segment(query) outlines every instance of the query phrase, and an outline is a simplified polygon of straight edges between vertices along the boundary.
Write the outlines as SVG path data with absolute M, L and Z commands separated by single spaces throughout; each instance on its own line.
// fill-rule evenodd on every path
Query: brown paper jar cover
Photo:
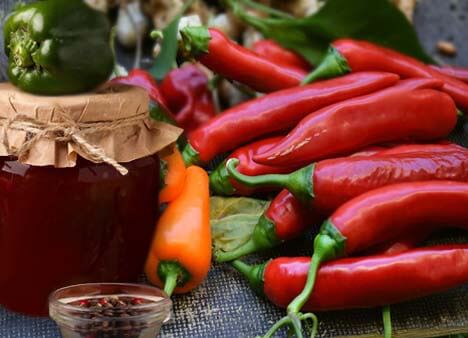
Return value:
M 0 83 L 0 156 L 16 156 L 20 162 L 35 166 L 53 166 L 60 168 L 76 166 L 77 155 L 94 162 L 124 163 L 155 154 L 168 145 L 176 141 L 182 132 L 179 128 L 165 123 L 151 120 L 148 110 L 149 99 L 145 90 L 138 87 L 118 84 L 107 84 L 97 92 L 66 96 L 38 96 L 23 92 L 9 83 Z

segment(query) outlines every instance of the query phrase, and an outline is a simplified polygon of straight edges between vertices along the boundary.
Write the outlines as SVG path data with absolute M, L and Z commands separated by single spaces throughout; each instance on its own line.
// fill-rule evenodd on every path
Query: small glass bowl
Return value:
M 171 318 L 172 303 L 169 297 L 160 289 L 145 285 L 137 284 L 111 283 L 89 283 L 70 286 L 56 290 L 49 296 L 49 315 L 58 324 L 63 338 L 155 338 L 159 333 L 161 326 Z

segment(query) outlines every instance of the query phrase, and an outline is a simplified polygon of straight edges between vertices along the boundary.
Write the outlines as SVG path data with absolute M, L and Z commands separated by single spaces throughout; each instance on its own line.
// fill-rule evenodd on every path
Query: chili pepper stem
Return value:
M 210 175 L 210 189 L 215 193 L 219 195 L 226 196 L 230 196 L 234 194 L 236 190 L 229 180 L 230 176 L 226 169 L 226 161 L 223 161 Z
M 331 46 L 328 51 L 324 58 L 321 62 L 317 67 L 317 68 L 307 75 L 302 82 L 303 85 L 313 82 L 319 79 L 324 79 L 331 78 L 346 74 L 351 72 L 351 68 L 350 68 L 346 59 L 339 53 L 337 49 Z
M 295 326 L 297 322 L 295 319 L 299 319 L 299 326 L 301 320 L 309 318 L 299 312 L 308 300 L 313 290 L 319 268 L 322 263 L 329 260 L 343 255 L 345 239 L 334 226 L 331 222 L 327 221 L 322 226 L 320 233 L 316 237 L 314 241 L 314 253 L 311 261 L 305 286 L 301 293 L 288 305 L 287 309 L 288 317 L 290 316 L 292 325 Z M 294 331 L 297 331 L 296 326 Z
M 166 274 L 166 278 L 164 284 L 164 290 L 168 296 L 171 296 L 173 292 L 177 285 L 178 274 L 175 272 L 171 273 Z
M 313 290 L 318 270 L 321 264 L 324 262 L 337 257 L 343 256 L 345 239 L 338 231 L 330 221 L 326 220 L 323 225 L 320 232 L 316 237 L 314 241 L 314 253 L 309 268 L 307 280 L 303 290 L 288 306 L 287 309 L 288 313 L 298 313 L 307 301 L 309 298 Z
M 235 260 L 231 262 L 233 267 L 245 277 L 248 281 L 253 290 L 258 294 L 263 295 L 263 277 L 265 269 L 269 262 L 269 261 L 262 264 L 253 265 L 253 266 L 247 264 L 239 260 Z
M 232 261 L 238 258 L 248 255 L 257 251 L 258 250 L 258 246 L 256 242 L 251 238 L 245 243 L 239 247 L 229 252 L 218 252 L 215 254 L 215 258 L 217 262 L 227 262 Z
M 290 333 L 294 333 L 296 337 L 303 337 L 301 324 L 299 322 L 307 320 L 312 320 L 313 323 L 310 338 L 314 338 L 316 336 L 318 329 L 318 319 L 314 314 L 310 313 L 303 314 L 299 312 L 298 316 L 294 315 L 288 315 L 284 317 L 277 322 L 270 329 L 264 336 L 258 336 L 255 338 L 271 338 L 275 333 L 277 331 L 281 328 L 286 325 L 290 325 L 292 329 Z M 288 337 L 292 336 L 288 333 Z
M 203 26 L 187 26 L 180 31 L 181 36 L 182 40 L 182 49 L 185 57 L 190 58 L 195 58 L 203 54 L 207 54 L 209 52 L 208 49 L 209 42 L 211 38 L 208 28 Z
M 309 269 L 307 280 L 304 288 L 302 292 L 288 305 L 287 310 L 288 314 L 297 314 L 301 309 L 307 301 L 311 294 L 315 283 L 317 273 L 320 266 L 323 260 L 322 254 L 318 253 L 314 253 Z
M 392 336 L 392 329 L 391 314 L 391 310 L 389 305 L 385 306 L 384 306 L 382 310 L 383 319 L 384 333 L 384 338 L 391 338 Z
M 184 148 L 182 154 L 182 156 L 187 167 L 188 166 L 194 164 L 198 164 L 200 163 L 199 154 L 190 144 L 191 143 L 187 143 L 187 144 Z
M 164 290 L 169 297 L 171 296 L 176 287 L 180 287 L 190 280 L 190 275 L 187 270 L 183 267 L 176 261 L 161 261 L 158 266 L 157 272 L 159 277 L 164 283 Z
M 271 248 L 280 243 L 282 241 L 276 236 L 275 225 L 268 218 L 262 215 L 259 220 L 250 239 L 245 243 L 239 247 L 229 252 L 219 252 L 215 254 L 217 262 L 222 262 L 231 261 L 255 252 Z
M 314 164 L 308 166 L 300 169 L 290 174 L 273 174 L 254 176 L 249 176 L 242 174 L 235 169 L 239 163 L 239 160 L 235 158 L 230 158 L 226 164 L 226 168 L 229 175 L 237 181 L 249 187 L 253 187 L 272 186 L 284 188 L 288 190 L 298 199 L 305 203 L 309 202 L 314 198 L 313 185 L 313 180 Z

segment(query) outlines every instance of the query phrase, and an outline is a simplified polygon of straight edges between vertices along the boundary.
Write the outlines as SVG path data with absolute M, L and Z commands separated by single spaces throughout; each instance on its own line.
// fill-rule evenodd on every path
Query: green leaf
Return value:
M 366 40 L 394 49 L 428 63 L 433 63 L 432 58 L 425 53 L 411 24 L 406 18 L 403 13 L 387 0 L 328 0 L 322 8 L 315 14 L 308 17 L 291 19 L 283 18 L 262 18 L 248 14 L 246 10 L 247 5 L 244 0 L 227 0 L 228 4 L 239 18 L 262 32 L 265 37 L 276 40 L 285 47 L 297 51 L 313 64 L 318 64 L 325 54 L 330 43 L 339 38 L 352 38 Z
M 268 206 L 269 202 L 267 201 L 249 198 L 227 198 L 214 196 L 210 200 L 210 218 L 213 243 L 215 250 L 221 250 L 227 252 L 231 251 L 243 244 L 250 238 L 257 223 L 259 218 Z
M 161 50 L 156 59 L 154 64 L 150 70 L 150 72 L 157 80 L 162 80 L 165 76 L 173 67 L 175 63 L 177 55 L 178 46 L 178 42 L 177 37 L 179 24 L 181 17 L 192 4 L 196 0 L 190 0 L 185 3 L 181 10 L 167 26 L 162 30 L 162 34 L 163 38 L 161 46 Z

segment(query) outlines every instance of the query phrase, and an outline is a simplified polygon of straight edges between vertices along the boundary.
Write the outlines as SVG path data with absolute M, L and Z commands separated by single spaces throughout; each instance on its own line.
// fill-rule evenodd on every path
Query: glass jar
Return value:
M 142 272 L 158 213 L 159 161 L 158 156 L 148 156 L 123 165 L 130 171 L 124 177 L 108 164 L 96 164 L 79 158 L 75 167 L 69 168 L 39 167 L 23 164 L 10 157 L 0 157 L 0 265 L 2 269 L 0 276 L 0 304 L 11 310 L 31 315 L 47 315 L 47 297 L 53 290 L 67 285 L 92 282 L 135 281 Z
M 51 318 L 55 320 L 59 327 L 63 338 L 102 338 L 106 337 L 147 338 L 153 338 L 157 336 L 163 323 L 170 319 L 172 303 L 168 296 L 160 289 L 144 285 L 132 284 L 98 283 L 71 286 L 57 290 L 49 297 L 49 311 Z

